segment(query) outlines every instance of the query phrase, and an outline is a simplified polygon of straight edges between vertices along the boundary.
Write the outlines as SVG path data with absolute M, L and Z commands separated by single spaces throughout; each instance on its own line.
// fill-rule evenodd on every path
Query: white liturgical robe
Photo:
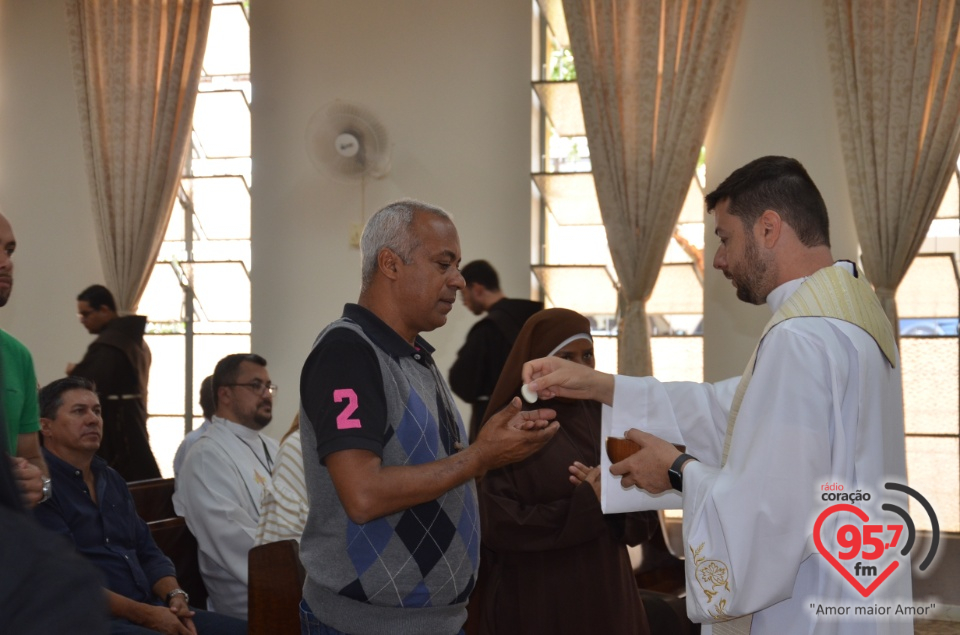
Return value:
M 260 516 L 260 506 L 264 490 L 271 478 L 271 465 L 278 449 L 277 441 L 256 431 L 220 417 L 214 417 L 212 423 L 190 449 L 176 481 L 174 500 L 175 511 L 186 519 L 187 526 L 197 539 L 201 574 L 209 594 L 208 609 L 243 619 L 247 618 L 248 552 L 253 547 Z
M 874 338 L 857 326 L 834 318 L 800 317 L 786 320 L 771 328 L 759 345 L 753 375 L 740 407 L 726 464 L 720 468 L 728 415 L 739 378 L 714 384 L 660 382 L 652 378 L 616 377 L 613 408 L 605 408 L 605 433 L 620 437 L 629 427 L 648 431 L 675 443 L 683 443 L 698 462 L 688 462 L 684 470 L 682 502 L 688 615 L 711 633 L 710 623 L 753 613 L 751 634 L 874 634 L 913 633 L 912 616 L 894 615 L 897 606 L 913 607 L 909 557 L 887 555 L 873 565 L 900 558 L 899 567 L 865 598 L 815 547 L 813 529 L 817 516 L 834 502 L 823 502 L 824 485 L 840 483 L 846 492 L 870 492 L 871 503 L 856 504 L 870 514 L 870 522 L 903 524 L 900 519 L 880 510 L 881 503 L 890 502 L 907 510 L 906 498 L 883 488 L 886 482 L 906 483 L 900 368 L 889 363 Z M 635 488 L 624 489 L 609 471 L 609 460 L 602 470 L 605 512 L 676 507 L 681 498 L 676 492 L 655 497 Z M 766 301 L 774 312 L 801 286 L 801 278 L 775 288 Z M 841 524 L 837 512 L 826 521 L 821 536 L 836 536 Z M 891 607 L 884 617 L 873 616 L 864 607 Z

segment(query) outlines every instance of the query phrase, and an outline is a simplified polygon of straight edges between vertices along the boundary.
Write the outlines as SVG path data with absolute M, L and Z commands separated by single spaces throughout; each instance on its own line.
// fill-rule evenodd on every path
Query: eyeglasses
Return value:
M 223 384 L 223 386 L 241 386 L 249 388 L 257 394 L 262 395 L 268 392 L 272 396 L 276 395 L 278 388 L 277 384 L 269 383 L 264 384 L 262 381 L 255 381 L 247 383 L 239 383 Z

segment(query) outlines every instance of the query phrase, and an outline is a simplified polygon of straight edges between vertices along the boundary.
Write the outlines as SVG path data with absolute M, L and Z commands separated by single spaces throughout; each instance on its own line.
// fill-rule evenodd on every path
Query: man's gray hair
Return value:
M 402 200 L 386 206 L 371 217 L 364 228 L 360 244 L 362 271 L 361 293 L 367 290 L 373 279 L 378 267 L 377 261 L 379 252 L 385 248 L 390 249 L 406 264 L 411 264 L 414 251 L 420 246 L 419 238 L 410 230 L 416 212 L 431 214 L 449 221 L 450 217 L 448 213 L 438 207 L 414 200 Z

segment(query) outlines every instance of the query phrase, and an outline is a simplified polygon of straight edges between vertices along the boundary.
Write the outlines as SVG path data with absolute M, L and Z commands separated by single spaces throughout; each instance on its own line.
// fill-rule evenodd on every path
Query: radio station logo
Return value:
M 868 492 L 845 492 L 842 485 L 834 483 L 821 486 L 822 500 L 833 503 L 820 513 L 814 525 L 813 537 L 816 547 L 823 557 L 866 599 L 899 567 L 908 566 L 907 559 L 916 542 L 915 523 L 907 511 L 891 503 L 883 503 L 878 511 L 875 504 L 868 507 L 880 514 L 874 517 L 857 504 L 869 503 L 873 496 Z M 939 525 L 935 511 L 925 497 L 907 485 L 887 482 L 884 489 L 905 494 L 913 498 L 923 507 L 931 522 L 931 539 L 929 548 L 918 568 L 921 572 L 927 569 L 935 557 L 939 543 Z

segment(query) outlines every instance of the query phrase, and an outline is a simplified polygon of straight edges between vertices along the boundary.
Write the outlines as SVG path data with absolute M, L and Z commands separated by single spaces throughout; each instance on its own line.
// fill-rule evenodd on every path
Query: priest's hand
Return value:
M 612 406 L 614 389 L 614 376 L 597 371 L 590 367 L 552 356 L 526 362 L 522 369 L 522 379 L 529 389 L 537 393 L 540 399 L 551 399 L 555 397 L 598 401 Z
M 591 486 L 598 500 L 600 500 L 601 492 L 601 488 L 600 471 L 599 467 L 589 467 L 576 460 L 568 469 L 571 474 L 569 478 L 570 482 L 578 486 L 582 483 L 586 482 Z
M 624 436 L 640 445 L 641 449 L 626 459 L 612 465 L 609 472 L 616 476 L 622 476 L 621 485 L 626 488 L 634 485 L 654 495 L 672 489 L 667 471 L 681 453 L 673 444 L 651 434 L 635 429 L 629 429 Z

